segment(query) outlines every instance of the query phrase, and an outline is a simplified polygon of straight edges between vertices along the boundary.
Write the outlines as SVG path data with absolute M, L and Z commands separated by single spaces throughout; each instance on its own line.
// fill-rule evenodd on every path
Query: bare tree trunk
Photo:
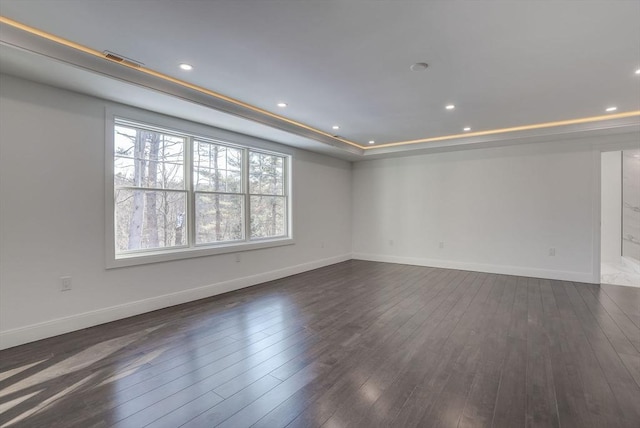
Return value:
M 150 248 L 157 248 L 159 245 L 159 240 L 157 210 L 157 195 L 155 191 L 151 191 L 146 194 L 146 200 L 145 221 L 148 240 L 148 244 Z M 148 132 L 147 135 L 150 147 L 148 168 L 148 178 L 149 186 L 153 188 L 157 187 L 158 156 L 160 141 L 160 134 Z
M 163 246 L 166 247 L 170 246 L 170 240 L 168 224 L 169 218 L 169 209 L 168 192 L 163 192 L 162 206 L 163 224 L 164 231 L 163 236 Z M 167 184 L 169 180 L 167 176 L 166 165 L 165 161 L 166 159 L 166 143 L 167 142 L 163 141 L 161 159 L 163 160 L 162 165 L 162 187 L 164 188 Z
M 220 195 L 216 194 L 214 199 L 215 219 L 215 228 L 216 240 L 218 241 L 222 240 L 221 227 L 220 199 Z M 218 171 L 219 171 L 218 160 L 218 156 L 219 150 L 218 146 L 214 146 L 214 189 L 217 193 L 220 189 L 220 183 Z
M 141 191 L 135 191 L 133 197 L 133 211 L 129 226 L 129 231 L 128 250 L 141 249 L 144 203 L 144 193 Z M 138 131 L 136 134 L 134 149 L 134 186 L 139 187 L 143 184 L 145 177 L 146 162 L 144 156 L 146 144 L 146 133 Z
M 163 226 L 164 231 L 163 236 L 163 246 L 169 246 L 170 244 L 168 223 L 169 221 L 169 200 L 168 202 L 169 192 L 163 192 L 163 202 L 162 206 Z

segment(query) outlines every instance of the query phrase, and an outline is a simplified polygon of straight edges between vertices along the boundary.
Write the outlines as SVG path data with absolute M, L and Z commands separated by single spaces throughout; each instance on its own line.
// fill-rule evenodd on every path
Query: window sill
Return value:
M 291 245 L 295 244 L 294 238 L 283 238 L 250 242 L 223 244 L 212 247 L 194 247 L 153 252 L 120 255 L 116 258 L 110 258 L 106 260 L 106 269 L 110 269 L 124 267 L 187 259 L 217 255 L 269 248 Z

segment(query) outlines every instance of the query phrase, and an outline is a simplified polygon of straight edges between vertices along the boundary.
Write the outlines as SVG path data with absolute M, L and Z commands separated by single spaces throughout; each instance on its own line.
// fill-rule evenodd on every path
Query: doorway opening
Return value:
M 604 152 L 601 155 L 601 283 L 628 286 L 640 287 L 640 149 Z

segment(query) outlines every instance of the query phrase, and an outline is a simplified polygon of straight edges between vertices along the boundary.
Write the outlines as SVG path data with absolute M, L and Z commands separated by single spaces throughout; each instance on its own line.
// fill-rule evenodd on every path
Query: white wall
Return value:
M 348 259 L 351 251 L 351 165 L 347 162 L 300 150 L 293 150 L 293 189 L 295 245 L 244 252 L 240 263 L 236 263 L 234 254 L 229 254 L 109 270 L 105 269 L 104 221 L 105 216 L 104 173 L 105 109 L 109 102 L 6 76 L 0 76 L 0 347 L 5 347 L 250 285 Z M 72 276 L 73 291 L 59 292 L 59 276 Z
M 601 199 L 602 203 L 601 208 L 601 262 L 620 263 L 621 251 L 621 219 L 622 211 L 621 207 L 622 181 L 622 151 L 613 151 L 611 152 L 603 152 L 601 159 Z
M 595 283 L 598 239 L 594 231 L 599 220 L 599 144 L 606 143 L 598 139 L 591 141 L 559 141 L 356 162 L 353 173 L 354 216 L 353 225 L 353 244 L 354 258 L 581 281 Z M 636 134 L 625 138 L 629 141 L 638 141 Z M 550 248 L 555 248 L 555 256 L 550 255 Z
M 352 248 L 356 258 L 582 281 L 589 282 L 598 276 L 600 232 L 594 233 L 600 220 L 600 151 L 637 146 L 638 134 L 500 147 L 366 161 L 350 163 L 292 148 L 294 158 L 294 198 L 296 245 L 241 253 L 242 261 L 236 264 L 234 253 L 118 269 L 105 270 L 104 218 L 105 214 L 104 175 L 105 108 L 111 103 L 7 76 L 0 76 L 0 348 L 247 286 L 351 258 Z M 73 291 L 58 292 L 60 276 L 73 276 Z M 549 248 L 556 248 L 556 256 L 549 256 Z

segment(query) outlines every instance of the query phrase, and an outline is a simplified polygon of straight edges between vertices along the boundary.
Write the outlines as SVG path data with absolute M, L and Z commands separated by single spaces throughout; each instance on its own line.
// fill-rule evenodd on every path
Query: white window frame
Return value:
M 293 158 L 291 151 L 274 143 L 236 133 L 157 114 L 124 107 L 107 107 L 105 125 L 105 233 L 106 251 L 105 264 L 107 269 L 184 259 L 256 250 L 295 244 L 293 236 L 293 223 L 292 180 Z M 164 131 L 186 137 L 184 164 L 187 199 L 187 244 L 183 246 L 163 248 L 152 250 L 136 250 L 116 255 L 115 237 L 114 160 L 115 132 L 114 128 L 118 120 L 141 126 Z M 195 227 L 195 190 L 192 183 L 193 169 L 192 153 L 194 139 L 243 150 L 242 190 L 244 197 L 244 239 L 239 241 L 227 241 L 219 243 L 196 244 Z M 282 236 L 251 239 L 250 220 L 249 152 L 255 152 L 284 157 L 284 193 L 286 204 L 286 234 Z

